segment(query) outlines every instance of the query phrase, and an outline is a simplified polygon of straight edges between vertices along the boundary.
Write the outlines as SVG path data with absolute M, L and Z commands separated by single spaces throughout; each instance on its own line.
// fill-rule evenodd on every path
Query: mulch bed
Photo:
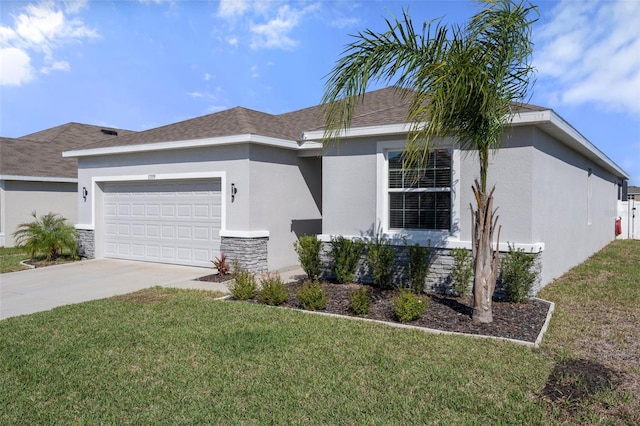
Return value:
M 70 263 L 77 261 L 79 260 L 71 256 L 61 256 L 54 260 L 39 259 L 35 259 L 25 260 L 24 263 L 35 267 L 35 268 L 39 268 L 43 267 L 56 265 Z
M 489 324 L 473 324 L 472 318 L 472 296 L 456 297 L 438 294 L 428 294 L 428 307 L 420 318 L 406 324 L 415 326 L 446 331 L 499 337 L 520 340 L 532 343 L 536 341 L 545 322 L 550 305 L 540 300 L 532 299 L 523 304 L 494 300 L 493 305 L 493 322 Z M 355 317 L 350 307 L 349 297 L 350 293 L 364 286 L 368 288 L 368 294 L 371 302 L 369 313 L 363 318 L 398 323 L 394 313 L 393 300 L 398 291 L 381 289 L 359 284 L 338 284 L 324 281 L 319 284 L 325 292 L 328 300 L 326 307 L 322 312 Z M 287 284 L 290 297 L 282 306 L 301 310 L 301 306 L 295 295 L 304 283 L 299 281 Z M 231 276 L 210 275 L 198 279 L 202 281 L 221 282 L 229 280 Z M 258 304 L 258 298 L 250 301 Z

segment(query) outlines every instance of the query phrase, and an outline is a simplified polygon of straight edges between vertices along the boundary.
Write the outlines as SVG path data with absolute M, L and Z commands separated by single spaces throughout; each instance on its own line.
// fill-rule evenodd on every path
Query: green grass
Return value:
M 588 378 L 573 377 L 570 372 L 557 371 L 561 361 L 590 357 L 595 362 L 607 363 L 605 351 L 592 351 L 599 346 L 625 351 L 623 340 L 597 332 L 598 324 L 590 325 L 589 307 L 603 305 L 639 319 L 638 289 L 631 276 L 639 276 L 640 243 L 615 243 L 546 289 L 543 295 L 556 301 L 558 314 L 540 351 L 505 342 L 436 335 L 240 302 L 214 301 L 210 292 L 154 288 L 126 296 L 58 308 L 47 312 L 0 321 L 0 424 L 87 423 L 124 424 L 442 424 L 623 424 L 640 416 L 634 405 L 640 395 L 620 381 L 619 387 L 599 388 L 579 401 L 550 401 L 543 396 L 553 372 L 561 383 L 589 383 Z M 629 380 L 635 380 L 633 366 L 606 364 Z M 632 258 L 620 264 L 616 259 L 622 254 Z M 590 353 L 581 339 L 589 335 Z
M 0 248 L 0 273 L 4 273 L 17 271 L 21 270 L 26 269 L 24 266 L 20 265 L 20 261 L 24 260 L 29 257 L 22 249 L 18 248 Z

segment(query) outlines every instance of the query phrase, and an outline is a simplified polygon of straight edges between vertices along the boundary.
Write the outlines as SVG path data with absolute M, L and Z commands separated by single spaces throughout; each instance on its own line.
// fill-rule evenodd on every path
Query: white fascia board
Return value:
M 78 178 L 54 177 L 29 176 L 10 175 L 0 175 L 0 180 L 21 181 L 51 182 L 70 183 L 78 183 Z
M 392 135 L 406 133 L 412 129 L 412 125 L 407 123 L 400 123 L 402 124 L 381 125 L 377 126 L 355 127 L 343 130 L 340 133 L 337 137 L 342 138 L 349 138 L 373 136 Z M 316 141 L 324 139 L 324 130 L 316 130 L 314 131 L 303 132 L 302 137 L 303 141 Z
M 62 153 L 62 157 L 80 157 L 142 152 L 183 149 L 227 145 L 242 143 L 252 143 L 281 148 L 296 150 L 302 149 L 296 141 L 275 138 L 254 134 L 240 134 L 237 135 L 191 140 L 163 142 L 133 145 L 119 146 L 78 150 L 66 151 Z M 313 147 L 309 146 L 309 150 Z
M 614 173 L 629 179 L 629 174 L 622 169 L 612 160 L 565 120 L 552 110 L 539 111 L 522 113 L 515 114 L 512 120 L 512 125 L 516 126 L 523 125 L 550 125 L 564 137 L 560 140 L 573 149 L 597 162 Z

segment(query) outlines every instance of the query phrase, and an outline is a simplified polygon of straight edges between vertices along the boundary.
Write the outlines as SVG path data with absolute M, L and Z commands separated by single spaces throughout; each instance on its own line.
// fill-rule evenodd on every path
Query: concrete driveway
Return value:
M 168 287 L 193 288 L 227 291 L 224 285 L 213 283 L 192 281 L 196 278 L 213 273 L 213 269 L 112 259 L 94 259 L 72 263 L 3 274 L 0 274 L 0 319 L 49 310 L 54 307 L 110 297 L 160 285 Z

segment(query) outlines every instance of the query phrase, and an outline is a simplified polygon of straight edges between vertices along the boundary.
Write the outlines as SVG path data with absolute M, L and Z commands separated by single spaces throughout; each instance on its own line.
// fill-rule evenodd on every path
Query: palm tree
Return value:
M 70 251 L 71 255 L 75 257 L 77 250 L 77 233 L 74 227 L 66 222 L 66 219 L 60 215 L 51 212 L 42 216 L 38 217 L 35 211 L 31 213 L 34 221 L 20 224 L 17 230 L 13 235 L 18 246 L 26 249 L 33 259 L 38 252 L 45 254 L 47 260 L 55 260 L 65 249 Z
M 392 83 L 410 99 L 407 120 L 412 126 L 408 136 L 405 156 L 410 165 L 418 165 L 426 161 L 434 140 L 444 136 L 454 136 L 462 149 L 477 150 L 480 165 L 479 176 L 472 187 L 476 202 L 475 208 L 471 206 L 473 222 L 472 243 L 474 261 L 473 322 L 493 322 L 491 302 L 498 272 L 498 253 L 491 247 L 498 220 L 493 207 L 493 189 L 487 191 L 487 173 L 490 153 L 500 147 L 505 127 L 511 123 L 513 103 L 524 101 L 533 83 L 531 28 L 535 20 L 528 17 L 538 9 L 528 3 L 509 0 L 481 0 L 482 9 L 472 17 L 466 26 L 443 26 L 438 20 L 423 24 L 421 31 L 416 31 L 408 13 L 404 11 L 402 20 L 385 20 L 389 30 L 380 34 L 367 29 L 357 34 L 353 43 L 349 44 L 329 75 L 323 100 L 325 107 L 325 144 L 337 140 L 343 130 L 349 127 L 355 109 L 362 100 L 370 81 Z

